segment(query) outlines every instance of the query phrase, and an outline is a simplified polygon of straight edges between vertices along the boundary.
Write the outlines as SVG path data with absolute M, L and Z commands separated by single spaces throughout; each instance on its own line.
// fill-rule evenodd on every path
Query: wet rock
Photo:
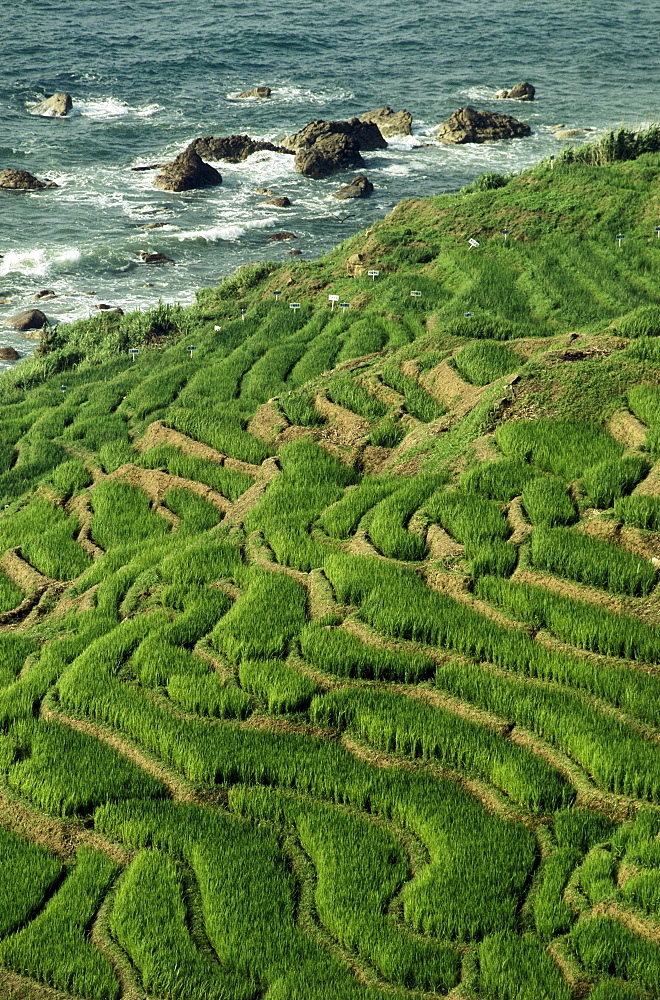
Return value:
M 15 361 L 20 359 L 21 355 L 11 346 L 10 346 L 0 348 L 0 359 L 7 361 Z
M 559 139 L 568 139 L 586 134 L 587 129 L 575 128 L 573 129 L 557 129 L 553 130 L 553 135 Z
M 152 222 L 142 226 L 141 229 L 146 230 L 150 230 L 154 229 L 161 228 L 168 224 L 164 222 Z
M 272 90 L 267 86 L 258 86 L 247 91 L 242 92 L 235 96 L 240 99 L 249 98 L 267 98 L 271 96 Z
M 255 193 L 268 196 L 270 197 L 274 196 L 274 192 L 270 189 L 265 187 L 260 187 L 256 189 Z
M 353 179 L 349 184 L 345 185 L 332 194 L 334 198 L 341 200 L 360 198 L 366 198 L 370 196 L 374 189 L 373 185 L 364 174 L 360 174 Z
M 525 81 L 517 84 L 509 90 L 504 89 L 497 92 L 493 97 L 501 99 L 514 99 L 524 101 L 533 101 L 535 96 L 535 88 L 529 82 Z
M 141 261 L 147 264 L 170 263 L 174 263 L 174 261 L 161 252 L 149 252 L 141 251 L 138 255 Z
M 223 182 L 219 172 L 209 164 L 204 162 L 200 156 L 188 147 L 170 163 L 165 165 L 153 181 L 154 187 L 177 192 L 217 185 Z
M 288 232 L 281 232 L 270 235 L 268 238 L 268 241 L 275 241 L 279 242 L 298 238 L 295 234 Z
M 41 330 L 47 322 L 47 317 L 40 309 L 32 309 L 30 310 L 25 310 L 11 317 L 6 321 L 9 326 L 18 331 L 23 332 L 31 330 Z
M 47 117 L 60 117 L 64 116 L 72 109 L 73 103 L 70 94 L 63 92 L 58 92 L 49 97 L 32 109 L 32 114 Z
M 359 116 L 359 121 L 376 124 L 383 137 L 404 136 L 411 134 L 412 116 L 406 109 L 396 112 L 388 105 Z
M 459 109 L 455 112 L 439 126 L 436 135 L 439 141 L 448 144 L 478 143 L 525 136 L 531 133 L 530 126 L 517 120 L 511 116 L 490 112 L 480 112 L 470 107 Z
M 141 172 L 150 170 L 155 169 L 160 169 L 163 165 L 160 163 L 154 163 L 154 164 L 135 166 L 130 168 L 131 171 L 136 172 Z
M 114 307 L 105 303 L 101 303 L 96 305 L 95 304 L 95 308 L 106 313 L 116 314 L 122 316 L 120 315 L 124 315 L 124 311 L 119 307 Z
M 35 190 L 59 187 L 56 183 L 48 179 L 41 181 L 37 179 L 34 175 L 26 171 L 9 168 L 0 171 L 0 188 L 22 190 Z
M 56 297 L 56 293 L 51 289 L 45 289 L 36 293 L 33 297 L 34 300 L 47 300 L 52 299 Z
M 288 251 L 287 250 L 287 254 L 292 255 L 301 255 L 302 253 L 303 252 L 298 249 L 295 248 Z
M 215 161 L 222 160 L 235 163 L 244 161 L 253 153 L 265 150 L 286 153 L 290 153 L 290 150 L 266 141 L 255 140 L 246 134 L 223 137 L 204 136 L 193 140 L 187 148 L 204 158 Z
M 278 197 L 273 197 L 268 199 L 265 203 L 278 207 L 283 208 L 287 208 L 291 206 L 291 201 L 288 197 L 284 196 L 280 196 Z
M 373 150 L 387 148 L 387 144 L 376 124 L 364 121 L 358 118 L 353 118 L 346 121 L 330 121 L 316 120 L 308 124 L 298 132 L 285 138 L 282 142 L 282 146 L 293 151 L 311 147 L 333 136 L 343 135 L 350 139 L 360 150 Z
M 359 168 L 365 166 L 357 143 L 347 135 L 341 134 L 330 134 L 309 147 L 298 148 L 295 157 L 295 168 L 297 172 L 316 179 L 320 179 L 342 170 Z

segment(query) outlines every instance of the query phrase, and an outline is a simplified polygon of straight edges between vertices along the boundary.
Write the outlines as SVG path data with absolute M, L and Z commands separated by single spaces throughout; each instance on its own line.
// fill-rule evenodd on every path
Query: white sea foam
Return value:
M 320 91 L 314 92 L 308 89 L 289 85 L 271 88 L 271 94 L 269 98 L 240 98 L 238 94 L 244 91 L 237 91 L 226 95 L 227 100 L 244 102 L 245 101 L 266 103 L 270 101 L 293 104 L 310 104 L 325 105 L 331 102 L 352 100 L 356 97 L 353 92 L 341 89 Z M 245 89 L 252 89 L 252 86 Z
M 44 276 L 53 267 L 74 263 L 80 259 L 81 253 L 77 248 L 68 248 L 57 251 L 36 248 L 29 250 L 11 250 L 6 252 L 0 262 L 0 276 L 7 276 L 11 274 L 38 277 Z
M 243 220 L 239 223 L 228 223 L 203 229 L 184 231 L 176 231 L 173 226 L 166 229 L 173 231 L 164 234 L 181 242 L 189 240 L 199 240 L 210 242 L 238 240 L 250 230 L 258 230 L 272 228 L 279 220 L 272 218 L 254 219 L 247 221 Z M 157 231 L 163 234 L 165 226 Z
M 102 119 L 131 115 L 138 117 L 150 117 L 162 109 L 160 104 L 150 104 L 139 107 L 133 107 L 122 101 L 113 97 L 108 97 L 100 100 L 76 100 L 72 112 L 87 117 Z

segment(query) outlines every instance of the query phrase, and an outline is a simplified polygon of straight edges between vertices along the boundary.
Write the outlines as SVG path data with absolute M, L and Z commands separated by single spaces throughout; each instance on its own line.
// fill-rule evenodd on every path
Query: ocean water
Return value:
M 42 307 L 53 323 L 93 314 L 98 303 L 143 309 L 162 301 L 192 302 L 196 287 L 213 284 L 241 264 L 257 260 L 287 261 L 292 245 L 310 260 L 384 215 L 402 198 L 454 191 L 484 171 L 515 172 L 563 148 L 550 126 L 589 129 L 591 138 L 615 126 L 638 127 L 660 119 L 658 82 L 660 11 L 656 0 L 484 0 L 428 0 L 422 5 L 406 0 L 268 0 L 20 0 L 0 0 L 3 45 L 0 63 L 0 168 L 13 167 L 56 180 L 58 188 L 39 192 L 0 192 L 0 343 L 29 354 L 34 344 L 7 328 L 6 317 L 33 305 L 36 292 L 48 288 L 57 294 Z M 196 136 L 241 133 L 275 141 L 315 119 L 338 119 L 360 114 L 385 104 L 411 111 L 414 136 L 391 141 L 387 150 L 363 154 L 375 190 L 371 199 L 338 203 L 331 194 L 352 175 L 341 174 L 318 182 L 295 174 L 292 156 L 259 152 L 240 165 L 216 164 L 224 177 L 221 187 L 183 193 L 166 193 L 151 186 L 156 171 L 133 172 L 131 167 L 168 161 Z M 525 139 L 451 148 L 433 144 L 433 129 L 457 108 L 466 105 L 513 114 L 533 127 Z M 30 110 L 46 96 L 61 89 L 71 93 L 75 109 L 64 119 L 36 117 Z M 533 104 L 491 99 L 495 91 L 527 79 L 538 89 Z M 265 83 L 274 91 L 268 100 L 237 100 L 236 93 Z M 138 260 L 139 251 L 164 251 L 175 264 L 148 266 Z M 265 205 L 259 186 L 292 199 L 290 210 Z M 283 229 L 297 234 L 297 242 L 273 243 L 267 237 Z

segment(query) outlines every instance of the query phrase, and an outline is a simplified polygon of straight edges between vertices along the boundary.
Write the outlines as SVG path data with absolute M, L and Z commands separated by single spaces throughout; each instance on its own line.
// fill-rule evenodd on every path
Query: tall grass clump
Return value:
M 92 476 L 82 460 L 77 458 L 72 458 L 56 466 L 52 474 L 53 485 L 63 499 L 67 499 L 91 484 Z
M 253 569 L 247 591 L 212 631 L 211 640 L 214 646 L 234 660 L 251 659 L 266 659 L 285 656 L 288 641 L 301 630 L 307 619 L 307 601 L 305 588 L 299 582 L 284 574 Z
M 104 550 L 129 543 L 138 544 L 150 539 L 156 539 L 167 535 L 171 527 L 166 520 L 153 512 L 147 495 L 137 488 L 128 483 L 106 479 L 96 485 L 90 496 L 90 500 L 93 512 L 91 531 L 94 538 Z
M 318 684 L 303 674 L 289 663 L 276 659 L 266 660 L 243 660 L 239 667 L 239 681 L 245 690 L 266 702 L 268 713 L 289 713 L 301 711 L 307 708 L 312 698 L 319 691 Z
M 326 391 L 332 402 L 361 416 L 367 420 L 376 420 L 384 416 L 387 411 L 387 407 L 373 396 L 358 382 L 348 373 L 342 373 L 332 377 L 327 383 Z
M 550 527 L 573 524 L 577 519 L 577 514 L 574 503 L 567 490 L 565 485 L 561 480 L 547 476 L 540 476 L 529 481 L 522 492 L 522 503 L 532 525 Z
M 202 585 L 209 584 L 225 578 L 232 577 L 243 565 L 242 554 L 238 545 L 225 539 L 219 538 L 194 542 L 183 548 L 167 553 L 160 564 L 160 575 L 165 582 L 179 586 Z
M 22 590 L 0 569 L 0 613 L 13 609 L 23 600 L 24 595 Z
M 163 502 L 180 520 L 178 531 L 178 536 L 194 535 L 208 530 L 218 524 L 222 515 L 216 506 L 203 497 L 197 495 L 187 488 L 176 487 L 167 491 L 163 498 Z
M 567 482 L 571 482 L 580 477 L 585 470 L 598 463 L 619 458 L 623 451 L 623 446 L 612 438 L 606 430 L 595 424 L 566 419 L 556 420 L 542 418 L 534 420 L 517 420 L 502 424 L 495 430 L 495 440 L 505 455 L 515 459 L 528 461 L 545 471 L 559 476 Z
M 577 922 L 568 938 L 568 945 L 589 973 L 596 974 L 609 973 L 637 983 L 655 993 L 660 989 L 660 958 L 656 944 L 636 934 L 621 923 L 607 916 L 601 916 Z
M 462 475 L 460 481 L 460 488 L 465 493 L 480 493 L 491 499 L 503 502 L 507 502 L 520 495 L 533 480 L 539 477 L 539 472 L 526 461 L 505 459 L 481 463 Z
M 373 543 L 385 556 L 407 561 L 416 561 L 424 558 L 427 550 L 425 538 L 406 530 L 409 520 L 434 490 L 444 484 L 445 480 L 444 476 L 417 476 L 388 497 L 382 500 L 375 508 L 369 527 L 369 534 Z
M 634 414 L 643 423 L 652 428 L 660 424 L 660 387 L 648 385 L 638 385 L 632 387 L 627 394 L 630 408 Z
M 180 872 L 174 861 L 159 851 L 146 850 L 139 853 L 122 879 L 113 904 L 110 925 L 113 934 L 140 972 L 143 988 L 151 994 L 168 997 L 172 1000 L 224 1000 L 228 997 L 247 1000 L 253 995 L 253 988 L 239 976 L 228 971 L 197 947 L 191 937 Z
M 196 675 L 174 673 L 168 678 L 167 695 L 186 710 L 205 717 L 246 719 L 253 710 L 252 700 L 236 684 L 226 684 L 215 672 Z
M 88 1000 L 118 1000 L 120 988 L 109 960 L 89 942 L 88 928 L 107 889 L 115 877 L 117 865 L 107 857 L 89 848 L 83 847 L 78 852 L 75 866 L 58 891 L 32 921 L 0 944 L 0 959 L 4 965 L 18 973 L 70 994 L 81 996 Z
M 482 340 L 470 343 L 463 347 L 453 358 L 453 363 L 458 372 L 466 381 L 479 386 L 487 385 L 499 378 L 514 371 L 520 367 L 523 362 L 521 357 L 509 348 L 495 341 Z
M 436 491 L 425 506 L 425 511 L 432 523 L 438 523 L 454 538 L 462 544 L 473 544 L 496 539 L 503 541 L 508 537 L 510 530 L 506 519 L 499 505 L 480 496 L 460 490 Z
M 618 594 L 627 594 L 631 596 L 646 596 L 652 591 L 656 583 L 657 571 L 651 562 L 612 544 L 569 529 L 559 528 L 537 528 L 532 535 L 531 556 L 533 565 L 537 568 L 591 586 L 602 588 Z
M 654 304 L 639 306 L 624 315 L 615 323 L 616 331 L 620 335 L 632 338 L 649 337 L 656 337 L 660 335 L 660 306 Z
M 636 494 L 615 500 L 614 511 L 617 518 L 627 526 L 654 531 L 660 530 L 660 497 L 649 495 Z
M 138 464 L 146 468 L 157 468 L 164 467 L 171 475 L 205 484 L 233 501 L 252 485 L 252 479 L 244 473 L 221 465 L 216 462 L 185 454 L 179 449 L 170 445 L 160 445 L 146 451 L 140 458 Z
M 631 492 L 645 474 L 649 465 L 643 456 L 629 456 L 624 458 L 609 460 L 595 465 L 584 474 L 583 481 L 584 488 L 595 507 L 604 509 L 612 506 L 617 499 Z
M 402 681 L 411 685 L 431 676 L 435 669 L 435 662 L 425 655 L 383 648 L 363 641 L 347 629 L 326 626 L 313 622 L 306 626 L 300 634 L 301 651 L 306 660 L 319 669 L 338 676 L 371 679 L 381 681 Z
M 406 409 L 409 414 L 426 423 L 436 419 L 446 412 L 446 408 L 422 386 L 413 378 L 404 374 L 399 366 L 393 363 L 389 363 L 384 366 L 381 373 L 381 378 L 384 383 L 404 395 Z
M 509 933 L 501 933 L 486 938 L 480 944 L 478 953 L 480 970 L 479 981 L 480 992 L 489 1000 L 570 1000 L 573 994 L 569 986 L 563 979 L 557 966 L 545 949 L 543 943 L 531 934 L 519 936 Z
M 45 895 L 56 883 L 62 872 L 62 865 L 59 859 L 42 847 L 0 826 L 0 851 L 3 861 L 0 871 L 0 936 L 4 937 L 18 928 L 37 910 Z

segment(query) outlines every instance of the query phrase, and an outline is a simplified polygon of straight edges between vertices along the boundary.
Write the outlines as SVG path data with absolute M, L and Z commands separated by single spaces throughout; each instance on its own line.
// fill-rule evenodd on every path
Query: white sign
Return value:
M 410 293 L 411 297 L 415 297 L 416 298 L 421 297 L 421 291 L 417 290 L 412 290 Z
M 328 296 L 328 300 L 332 303 L 331 308 L 331 310 L 334 310 L 334 306 L 336 302 L 339 302 L 340 296 L 335 294 L 331 294 Z
M 298 302 L 293 302 L 295 303 L 290 303 L 290 309 L 296 310 L 300 308 L 300 303 Z
M 351 303 L 345 302 L 341 302 L 339 306 L 343 309 L 349 308 L 350 304 Z
M 379 275 L 379 270 L 370 270 L 366 273 L 373 278 L 371 279 L 375 281 L 375 277 Z
M 465 312 L 464 315 L 465 318 L 469 318 L 474 316 L 474 312 L 468 311 L 470 312 Z
M 479 242 L 472 238 L 470 238 L 468 242 L 469 242 L 470 247 L 475 248 L 480 246 Z

